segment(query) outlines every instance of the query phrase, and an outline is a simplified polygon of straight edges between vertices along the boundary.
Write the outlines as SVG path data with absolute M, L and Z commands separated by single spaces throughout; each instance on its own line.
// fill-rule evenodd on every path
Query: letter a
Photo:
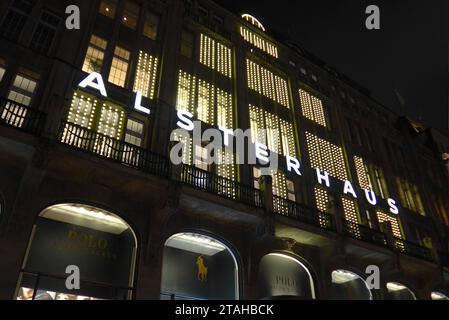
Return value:
M 65 282 L 66 288 L 69 290 L 79 290 L 80 288 L 80 271 L 78 267 L 74 265 L 68 265 L 65 271 L 66 274 L 70 274 L 67 278 Z
M 99 91 L 100 91 L 101 95 L 107 98 L 107 94 L 106 90 L 101 74 L 94 72 L 93 72 L 81 82 L 80 81 L 79 87 L 83 88 L 90 87 Z
M 378 6 L 374 5 L 369 5 L 366 9 L 365 14 L 370 14 L 367 18 L 365 24 L 367 29 L 370 30 L 379 30 L 380 28 L 380 10 Z
M 66 25 L 67 30 L 79 30 L 80 28 L 80 10 L 78 6 L 74 5 L 68 5 L 66 9 L 65 13 L 70 15 L 66 18 L 65 26 Z
M 368 265 L 365 272 L 368 276 L 369 275 L 366 279 L 367 286 L 372 290 L 374 289 L 379 290 L 380 288 L 380 270 L 378 266 L 374 265 Z

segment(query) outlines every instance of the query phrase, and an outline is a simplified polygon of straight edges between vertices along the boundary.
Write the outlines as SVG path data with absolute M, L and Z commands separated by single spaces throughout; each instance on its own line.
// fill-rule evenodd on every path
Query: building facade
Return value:
M 0 299 L 446 299 L 449 294 L 449 198 L 446 147 L 447 136 L 388 110 L 370 97 L 369 92 L 292 42 L 276 40 L 259 20 L 248 14 L 236 15 L 208 0 L 111 0 L 79 1 L 81 29 L 68 30 L 66 24 L 68 1 L 12 0 L 0 2 L 0 245 Z M 215 128 L 250 130 L 251 135 L 246 148 L 263 145 L 280 161 L 270 175 L 261 175 L 263 164 L 238 164 L 235 149 L 222 149 L 213 154 L 220 161 L 210 164 L 207 146 L 211 139 L 195 142 L 191 136 L 172 134 L 178 127 L 179 113 L 201 122 L 202 132 Z M 68 290 L 65 279 L 77 268 L 81 279 L 80 290 Z M 180 164 L 170 162 L 169 153 L 181 141 Z M 380 271 L 379 286 L 369 276 Z

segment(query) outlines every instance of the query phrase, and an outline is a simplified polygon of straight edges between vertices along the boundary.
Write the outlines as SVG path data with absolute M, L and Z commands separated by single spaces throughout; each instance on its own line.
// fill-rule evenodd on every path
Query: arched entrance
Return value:
M 431 299 L 434 300 L 449 300 L 449 299 L 448 295 L 445 294 L 439 291 L 433 291 L 431 294 Z
M 371 291 L 368 286 L 364 279 L 355 273 L 347 270 L 334 270 L 331 275 L 332 279 L 331 290 L 331 298 L 335 300 L 372 300 L 373 298 Z
M 137 243 L 135 235 L 129 225 L 121 218 L 107 211 L 91 206 L 71 203 L 52 206 L 40 213 L 34 226 L 23 264 L 17 291 L 16 298 L 20 300 L 84 300 L 107 299 L 130 299 L 132 295 Z M 76 278 L 80 278 L 79 289 L 71 290 L 78 283 Z M 76 274 L 79 269 L 79 277 Z
M 180 233 L 171 237 L 166 241 L 163 254 L 162 276 L 161 283 L 161 299 L 206 300 L 233 300 L 239 299 L 238 272 L 238 263 L 231 249 L 222 242 L 212 237 L 196 233 Z
M 388 295 L 388 300 L 417 300 L 415 294 L 407 287 L 400 283 L 394 282 L 389 282 L 386 284 Z
M 259 299 L 316 299 L 313 279 L 309 270 L 303 263 L 291 256 L 279 253 L 271 253 L 264 256 L 261 260 L 259 265 L 258 282 L 257 280 Z

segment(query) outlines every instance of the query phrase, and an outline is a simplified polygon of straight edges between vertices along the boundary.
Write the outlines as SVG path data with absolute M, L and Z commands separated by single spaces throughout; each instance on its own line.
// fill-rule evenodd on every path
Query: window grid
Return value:
M 100 72 L 103 63 L 104 55 L 107 45 L 107 41 L 97 36 L 93 35 L 92 34 L 83 65 L 82 70 L 87 73 Z
M 318 168 L 327 172 L 332 176 L 342 181 L 348 180 L 348 177 L 345 164 L 343 152 L 341 148 L 306 131 L 306 137 L 308 152 L 310 159 L 310 163 L 313 168 Z
M 287 81 L 281 77 L 276 75 L 271 71 L 248 59 L 247 60 L 247 82 L 249 88 L 280 104 L 281 105 L 289 108 L 290 104 L 288 96 L 288 88 Z
M 20 36 L 25 25 L 28 16 L 31 12 L 34 4 L 32 1 L 24 0 L 15 0 L 3 21 L 1 28 L 2 32 L 5 37 L 10 39 L 17 40 Z
M 357 156 L 353 157 L 355 163 L 356 171 L 358 179 L 359 186 L 364 189 L 372 191 L 373 190 L 370 177 L 367 168 L 367 166 L 362 158 Z
M 111 67 L 108 81 L 116 85 L 121 87 L 125 87 L 127 73 L 128 71 L 130 55 L 130 52 L 118 46 L 115 49 L 114 55 Z
M 157 74 L 158 62 L 158 58 L 152 56 L 145 52 L 140 51 L 138 61 L 135 78 L 133 91 L 135 92 L 140 91 L 145 98 L 154 99 L 155 87 L 156 78 Z
M 291 124 L 275 115 L 253 105 L 249 105 L 250 123 L 252 139 L 253 144 L 257 142 L 266 145 L 270 151 L 286 156 L 296 156 L 296 151 L 293 130 L 293 128 Z
M 140 147 L 142 146 L 143 137 L 144 133 L 144 124 L 139 121 L 129 118 L 127 122 L 125 137 L 124 141 L 133 145 Z
M 217 166 L 217 174 L 222 177 L 230 180 L 235 181 L 236 173 L 235 159 L 235 155 L 232 153 L 222 149 L 218 149 L 217 152 L 218 163 Z M 227 194 L 231 194 L 235 197 L 235 189 L 231 189 L 233 190 L 228 190 Z
M 302 111 L 303 116 L 313 121 L 322 126 L 327 127 L 327 124 L 323 106 L 321 100 L 316 97 L 311 95 L 303 89 L 299 89 L 299 93 Z
M 150 12 L 146 12 L 143 34 L 150 39 L 155 40 L 157 39 L 158 29 L 160 18 L 155 14 Z
M 89 129 L 89 130 L 93 128 L 93 123 L 94 117 L 98 102 L 97 100 L 79 93 L 75 92 L 72 101 L 70 109 L 68 115 L 67 121 L 83 127 Z
M 379 211 L 376 212 L 376 213 L 379 224 L 383 223 L 384 222 L 389 222 L 391 223 L 391 227 L 394 237 L 401 239 L 403 239 L 403 237 L 400 226 L 398 218 L 387 214 L 383 212 Z
M 44 11 L 41 16 L 40 20 L 34 33 L 31 42 L 31 47 L 36 50 L 42 52 L 46 53 L 50 48 L 53 42 L 53 40 L 56 34 L 59 23 L 59 18 L 49 13 Z
M 229 129 L 233 129 L 233 119 L 232 96 L 231 94 L 217 87 L 216 86 L 180 70 L 179 75 L 178 89 L 177 106 L 177 110 L 187 111 L 194 115 L 197 119 L 213 126 L 217 125 L 223 128 Z
M 329 196 L 327 191 L 317 186 L 314 188 L 316 207 L 317 209 L 322 212 L 327 212 L 328 210 Z
M 215 116 L 214 110 L 215 92 L 215 87 L 207 82 L 202 80 L 198 80 L 198 99 L 197 106 L 198 104 L 197 112 L 197 116 L 198 120 L 202 121 L 209 124 L 213 125 Z
M 240 33 L 244 40 L 264 52 L 270 55 L 275 58 L 278 58 L 278 49 L 275 45 L 259 36 L 253 32 L 242 26 L 240 28 Z
M 230 48 L 207 36 L 201 33 L 200 44 L 200 63 L 208 67 L 213 70 L 215 70 L 227 77 L 232 78 L 231 50 Z
M 353 234 L 351 234 L 357 238 L 361 238 L 361 233 L 360 233 L 358 216 L 357 211 L 357 205 L 355 201 L 344 197 L 342 199 L 342 203 L 344 214 L 345 220 L 349 222 L 355 224 L 349 228 Z

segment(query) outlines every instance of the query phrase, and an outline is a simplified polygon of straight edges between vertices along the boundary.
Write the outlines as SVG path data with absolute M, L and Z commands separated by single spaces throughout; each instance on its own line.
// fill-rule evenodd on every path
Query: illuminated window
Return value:
M 140 147 L 142 146 L 144 134 L 144 124 L 141 122 L 137 120 L 129 118 L 127 122 L 124 141 L 130 144 Z
M 198 80 L 198 92 L 197 113 L 197 118 L 201 121 L 210 124 L 214 124 L 214 116 L 215 116 L 214 112 L 215 92 L 214 87 L 205 81 L 201 80 Z
M 403 239 L 402 231 L 401 230 L 400 223 L 397 217 L 395 216 L 390 215 L 380 211 L 377 211 L 376 213 L 379 224 L 383 223 L 384 222 L 390 222 L 391 228 L 393 234 L 395 238 Z
M 39 22 L 37 25 L 30 43 L 31 48 L 44 53 L 47 53 L 50 49 L 57 31 L 60 21 L 58 17 L 46 11 L 43 11 L 40 18 Z
M 260 36 L 254 32 L 250 31 L 247 27 L 241 26 L 240 29 L 240 33 L 244 40 L 260 50 L 266 53 L 275 58 L 278 58 L 278 49 L 276 45 Z
M 217 157 L 218 159 L 217 170 L 217 174 L 222 177 L 227 179 L 233 181 L 235 180 L 236 174 L 235 155 L 232 153 L 222 149 L 218 149 L 218 153 Z M 235 194 L 236 191 L 235 188 L 230 188 L 227 193 L 228 194 L 230 193 Z
M 201 33 L 200 46 L 200 63 L 205 65 L 213 70 L 216 70 L 220 73 L 228 77 L 232 77 L 231 51 L 231 49 L 217 41 Z
M 7 99 L 19 104 L 14 104 L 6 101 L 2 114 L 1 113 L 0 118 L 8 124 L 19 128 L 23 126 L 24 119 L 27 113 L 27 109 L 23 106 L 30 106 L 33 97 L 36 89 L 37 83 L 36 81 L 27 77 L 23 75 L 17 74 L 12 85 L 8 94 Z M 17 116 L 10 116 L 15 115 Z
M 369 175 L 368 168 L 361 157 L 355 156 L 354 157 L 354 161 L 356 169 L 358 180 L 359 186 L 364 189 L 369 190 L 373 190 L 371 180 Z
M 315 197 L 315 201 L 316 207 L 319 211 L 326 212 L 328 211 L 329 201 L 329 197 L 328 192 L 324 189 L 320 187 L 316 186 L 314 189 Z
M 75 92 L 72 101 L 70 109 L 68 114 L 67 121 L 71 123 L 75 124 L 88 129 L 93 129 L 94 124 L 93 120 L 95 115 L 98 104 L 98 101 L 93 97 L 89 95 L 86 95 L 81 92 Z
M 106 40 L 92 34 L 85 58 L 82 69 L 85 72 L 89 73 L 96 72 L 100 72 L 103 62 L 105 52 L 107 45 Z
M 125 2 L 125 6 L 124 13 L 122 19 L 122 24 L 129 28 L 136 30 L 138 18 L 139 17 L 140 5 L 134 1 L 130 0 Z
M 287 179 L 286 181 L 287 193 L 287 199 L 294 202 L 296 201 L 296 197 L 295 186 L 293 181 Z
M 108 81 L 116 85 L 121 87 L 125 87 L 126 80 L 129 64 L 130 56 L 130 52 L 118 46 L 115 49 L 111 67 Z
M 26 21 L 34 6 L 35 2 L 30 0 L 16 0 L 13 1 L 9 11 L 3 21 L 2 25 L 0 29 L 3 35 L 4 36 L 9 39 L 18 40 L 20 36 L 25 25 Z
M 194 115 L 199 120 L 214 126 L 217 125 L 229 129 L 233 129 L 233 119 L 232 98 L 231 94 L 226 92 L 222 89 L 216 88 L 216 86 L 180 70 L 179 74 L 178 87 L 177 110 L 187 111 Z
M 121 139 L 124 122 L 125 113 L 121 108 L 110 103 L 103 103 L 100 111 L 98 124 L 97 128 L 97 132 L 106 136 L 116 139 Z
M 195 109 L 196 81 L 196 77 L 189 74 L 180 70 L 179 72 L 178 83 L 177 109 L 178 110 L 187 111 L 191 113 L 191 114 L 195 114 Z
M 146 12 L 143 34 L 150 39 L 155 40 L 157 39 L 158 29 L 160 19 L 159 16 L 155 15 L 154 13 L 150 12 Z
M 247 75 L 248 87 L 253 90 L 278 103 L 283 106 L 288 107 L 290 106 L 289 98 L 287 81 L 283 78 L 275 74 L 267 69 L 252 61 L 247 58 Z
M 272 187 L 273 195 L 284 199 L 288 199 L 295 202 L 295 192 L 294 183 L 286 178 L 285 174 L 281 171 L 277 171 L 271 170 L 272 183 Z M 261 169 L 254 167 L 253 170 L 253 178 L 254 188 L 260 189 L 259 179 L 261 175 Z M 281 209 L 280 207 L 276 209 Z M 276 204 L 279 205 L 279 203 Z
M 343 208 L 345 220 L 355 224 L 358 225 L 359 223 L 358 215 L 357 204 L 354 200 L 344 197 L 343 196 L 342 201 Z
M 399 192 L 403 206 L 415 212 L 425 216 L 425 212 L 421 198 L 418 189 L 416 185 L 412 184 L 405 180 L 397 177 L 397 183 Z
M 30 78 L 20 74 L 17 74 L 11 87 L 7 98 L 15 102 L 26 106 L 30 105 L 37 86 L 37 82 Z
M 100 4 L 99 11 L 99 13 L 112 19 L 116 18 L 115 17 L 116 10 L 117 4 L 117 0 L 102 0 Z
M 209 156 L 207 148 L 201 147 L 203 146 L 196 145 L 195 147 L 194 160 L 194 165 L 198 168 L 207 171 L 209 171 L 209 167 L 208 160 Z
M 220 128 L 230 129 L 234 127 L 233 122 L 232 96 L 231 94 L 224 91 L 225 90 L 217 89 L 217 126 Z
M 375 184 L 374 185 L 375 190 L 377 194 L 381 195 L 382 198 L 387 199 L 389 196 L 389 192 L 387 186 L 386 180 L 382 169 L 375 167 L 373 167 L 374 177 Z
M 178 135 L 175 130 L 174 136 L 174 140 L 182 143 L 184 146 L 182 149 L 182 163 L 189 165 L 192 165 L 193 149 L 193 142 L 191 138 L 191 137 L 184 136 Z
M 316 97 L 311 95 L 304 90 L 299 88 L 299 93 L 301 104 L 302 112 L 303 116 L 313 121 L 322 126 L 327 127 L 326 117 L 322 103 L 322 101 Z
M 318 169 L 328 172 L 332 176 L 342 181 L 348 180 L 344 157 L 342 148 L 333 144 L 314 135 L 306 131 L 306 137 L 308 153 L 310 158 L 310 163 L 313 168 L 320 168 Z
M 140 50 L 135 79 L 133 90 L 134 92 L 141 91 L 142 95 L 150 99 L 154 99 L 155 86 L 158 64 L 158 58 L 152 56 L 146 53 Z
M 267 145 L 268 149 L 273 152 L 286 156 L 291 156 L 296 157 L 296 150 L 292 125 L 288 122 L 260 108 L 250 105 L 249 109 L 250 117 L 250 124 L 252 136 L 252 143 L 256 142 Z

